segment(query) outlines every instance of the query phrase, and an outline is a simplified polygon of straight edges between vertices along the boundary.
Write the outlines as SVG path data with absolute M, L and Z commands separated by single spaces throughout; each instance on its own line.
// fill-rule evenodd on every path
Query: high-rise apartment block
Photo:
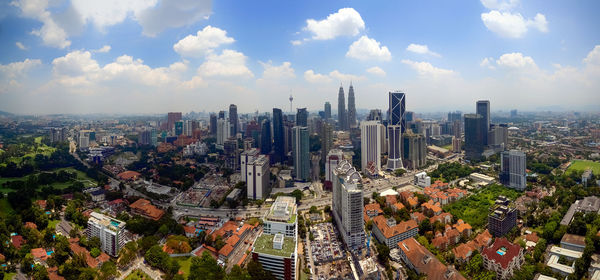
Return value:
M 402 147 L 402 159 L 403 163 L 406 168 L 414 169 L 418 169 L 426 165 L 427 161 L 427 150 L 425 138 L 422 134 L 407 133 L 402 136 L 403 149 Z
M 86 149 L 89 148 L 90 140 L 90 135 L 91 131 L 89 130 L 81 130 L 79 131 L 78 140 L 78 145 L 80 150 Z
M 239 164 L 240 154 L 239 152 L 237 140 L 233 138 L 228 138 L 224 143 L 225 165 L 225 167 L 230 169 L 234 171 L 238 169 L 239 168 Z
M 310 178 L 310 168 L 309 145 L 309 137 L 308 128 L 306 127 L 294 126 L 292 132 L 292 153 L 294 165 L 294 173 L 296 181 L 308 181 Z
M 49 140 L 52 143 L 60 142 L 64 142 L 67 141 L 68 136 L 68 132 L 66 128 L 62 127 L 64 128 L 50 128 L 48 132 Z
M 324 107 L 325 119 L 327 120 L 331 119 L 331 104 L 329 102 L 325 102 Z
M 247 171 L 248 165 L 249 163 L 254 161 L 254 160 L 259 154 L 259 150 L 255 148 L 251 148 L 241 153 L 240 162 L 240 167 L 241 181 L 246 182 L 247 182 Z
M 125 227 L 126 223 L 122 221 L 114 219 L 108 216 L 96 212 L 92 212 L 88 221 L 88 225 L 86 231 L 87 238 L 97 237 L 100 239 L 101 245 L 101 250 L 105 252 L 110 256 L 117 257 L 120 249 L 125 245 Z
M 510 205 L 511 201 L 507 198 L 503 196 L 499 196 L 496 200 L 494 206 L 490 209 L 490 213 L 488 216 L 488 229 L 493 236 L 499 237 L 504 235 L 510 231 L 516 225 L 517 215 L 517 210 Z
M 366 234 L 365 234 L 363 218 L 363 192 L 360 174 L 354 169 L 348 161 L 342 160 L 338 165 L 334 172 L 336 177 L 333 181 L 333 188 L 332 211 L 335 222 L 345 244 L 351 250 L 357 250 L 362 249 L 365 245 Z
M 268 156 L 263 155 L 259 155 L 246 162 L 246 165 L 247 195 L 248 199 L 265 199 L 269 196 L 270 190 L 270 167 L 269 160 Z
M 217 139 L 216 143 L 222 147 L 223 147 L 224 144 L 226 140 L 230 138 L 230 132 L 231 132 L 230 128 L 230 124 L 228 120 L 224 119 L 218 119 L 217 122 Z
M 525 190 L 526 186 L 526 155 L 524 152 L 516 150 L 511 150 L 509 151 L 505 151 L 501 153 L 501 170 L 499 175 L 500 183 L 511 188 L 521 191 Z
M 365 121 L 360 123 L 361 135 L 361 168 L 364 175 L 375 176 L 381 171 L 381 131 L 384 127 L 377 121 Z
M 324 122 L 321 125 L 320 137 L 321 139 L 321 159 L 324 163 L 326 160 L 327 156 L 329 152 L 333 147 L 333 127 L 330 123 Z

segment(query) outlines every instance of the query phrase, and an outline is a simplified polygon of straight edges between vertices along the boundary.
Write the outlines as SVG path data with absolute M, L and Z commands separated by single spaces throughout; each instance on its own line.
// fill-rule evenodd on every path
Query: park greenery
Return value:
M 436 180 L 440 180 L 444 182 L 448 182 L 460 178 L 465 177 L 474 172 L 475 170 L 467 165 L 463 165 L 457 162 L 453 162 L 449 163 L 445 163 L 441 164 L 434 170 L 428 174 L 431 178 L 432 182 Z

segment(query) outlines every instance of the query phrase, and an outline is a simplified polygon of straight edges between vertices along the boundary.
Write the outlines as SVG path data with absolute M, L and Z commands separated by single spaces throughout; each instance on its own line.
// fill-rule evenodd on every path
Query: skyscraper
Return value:
M 347 116 L 345 106 L 345 100 L 344 91 L 342 86 L 340 86 L 338 96 L 338 126 L 339 130 L 347 130 Z
M 308 127 L 294 126 L 292 130 L 292 152 L 294 164 L 294 169 L 295 179 L 298 181 L 308 181 L 310 177 L 310 168 L 309 145 L 309 138 Z
M 182 119 L 182 113 L 180 112 L 169 112 L 167 118 L 167 128 L 169 132 L 172 132 L 174 130 L 175 122 L 176 122 Z
M 329 102 L 325 102 L 324 109 L 325 115 L 325 119 L 329 120 L 330 118 L 331 120 L 331 104 Z
M 367 121 L 382 121 L 382 115 L 381 110 L 377 109 L 372 109 L 367 117 Z
M 326 122 L 324 122 L 321 126 L 320 136 L 321 140 L 321 158 L 324 162 L 326 159 L 327 155 L 332 148 L 333 146 L 333 128 L 331 124 Z
M 334 171 L 335 177 L 333 181 L 332 210 L 333 216 L 337 227 L 342 236 L 343 242 L 352 250 L 357 250 L 362 249 L 365 245 L 366 234 L 364 228 L 363 211 L 363 191 L 360 174 L 356 171 L 348 161 L 342 160 Z
M 238 144 L 236 139 L 232 137 L 231 137 L 225 141 L 224 144 L 225 163 L 225 167 L 230 169 L 234 171 L 238 169 L 239 167 L 240 155 L 238 147 Z
M 484 141 L 484 135 L 488 135 L 486 131 L 483 131 L 484 127 L 484 119 L 481 115 L 477 114 L 465 114 L 464 116 L 465 134 L 465 144 L 464 142 L 465 155 L 467 159 L 472 160 L 480 159 L 482 155 L 485 146 Z
M 501 153 L 501 170 L 499 175 L 500 183 L 511 188 L 521 191 L 525 190 L 526 186 L 526 155 L 524 152 L 516 150 L 511 150 L 509 151 L 505 151 Z
M 108 216 L 96 212 L 92 212 L 88 220 L 88 224 L 86 234 L 88 238 L 97 237 L 101 240 L 101 250 L 114 257 L 117 257 L 120 249 L 125 245 L 126 238 L 125 235 L 125 227 L 126 223 L 122 221 L 114 219 Z
M 277 108 L 273 108 L 273 133 L 274 153 L 274 157 L 273 162 L 283 162 L 285 157 L 284 140 L 284 136 L 283 119 L 282 110 Z
M 239 123 L 237 111 L 237 106 L 234 104 L 230 104 L 229 109 L 229 120 L 231 125 L 230 130 L 231 128 L 231 133 L 229 134 L 233 137 L 236 137 L 237 133 L 239 132 L 238 127 Z
M 421 134 L 406 133 L 402 135 L 403 143 L 403 163 L 406 168 L 410 168 L 415 170 L 425 166 L 426 162 L 427 152 L 425 137 Z
M 297 108 L 296 122 L 296 126 L 302 126 L 307 127 L 308 125 L 308 113 L 306 108 Z
M 258 199 L 264 199 L 268 197 L 270 192 L 270 169 L 269 160 L 268 156 L 260 155 L 250 159 L 246 164 L 246 168 L 247 192 L 247 198 L 255 200 Z
M 483 124 L 479 124 L 483 127 L 481 129 L 484 135 L 483 136 L 483 144 L 484 146 L 489 144 L 488 141 L 488 137 L 487 132 L 489 131 L 490 127 L 490 102 L 487 100 L 481 100 L 476 102 L 476 114 L 477 114 L 481 115 L 483 119 Z
M 356 113 L 355 100 L 354 89 L 352 83 L 351 83 L 349 88 L 348 103 L 348 111 L 347 109 L 348 115 L 348 127 L 349 127 L 353 128 L 357 126 L 356 121 Z
M 225 119 L 225 111 L 219 111 L 218 118 L 219 119 Z
M 255 148 L 251 148 L 251 149 L 245 151 L 241 153 L 240 162 L 240 169 L 241 181 L 246 182 L 247 182 L 247 178 L 248 174 L 247 169 L 248 169 L 248 165 L 249 163 L 255 161 L 253 160 L 259 156 L 259 150 Z
M 402 142 L 401 143 L 402 134 L 406 131 L 405 108 L 405 94 L 402 92 L 389 92 L 389 107 L 388 112 L 389 116 L 389 120 L 387 128 L 388 130 L 388 160 L 387 169 L 394 170 L 403 167 L 401 156 Z
M 381 154 L 381 131 L 384 127 L 377 121 L 365 121 L 360 123 L 361 135 L 361 167 L 363 174 L 374 176 L 380 172 L 381 168 L 381 162 L 380 158 Z
M 218 119 L 217 122 L 217 145 L 223 146 L 225 141 L 230 137 L 230 123 L 225 119 Z
M 210 116 L 210 135 L 215 136 L 217 136 L 217 115 L 211 113 Z
M 333 180 L 338 177 L 334 173 L 334 171 L 337 167 L 339 163 L 343 160 L 343 154 L 342 150 L 338 149 L 331 149 L 328 153 L 326 158 L 325 165 L 325 180 L 323 188 L 328 191 L 332 191 L 333 184 Z
M 271 127 L 270 120 L 266 119 L 264 119 L 261 126 L 262 126 L 261 131 L 261 142 L 260 149 L 261 154 L 263 154 L 267 155 L 271 152 L 272 148 Z

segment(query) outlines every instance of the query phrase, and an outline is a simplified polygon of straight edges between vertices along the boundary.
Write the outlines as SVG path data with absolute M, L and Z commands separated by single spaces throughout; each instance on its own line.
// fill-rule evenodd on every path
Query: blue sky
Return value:
M 288 108 L 289 93 L 295 96 L 294 107 L 307 107 L 311 111 L 322 110 L 324 101 L 330 101 L 335 109 L 340 82 L 346 89 L 351 80 L 355 88 L 357 107 L 367 109 L 386 108 L 386 92 L 399 88 L 407 93 L 407 109 L 422 112 L 460 110 L 473 111 L 476 99 L 490 99 L 493 110 L 534 110 L 554 105 L 565 110 L 591 110 L 599 107 L 600 71 L 600 20 L 595 13 L 600 10 L 599 1 L 530 1 L 514 0 L 450 1 L 251 1 L 135 0 L 131 1 L 41 0 L 16 0 L 0 2 L 0 110 L 16 113 L 160 113 L 170 111 L 217 111 L 235 102 L 241 112 L 268 111 L 273 107 Z

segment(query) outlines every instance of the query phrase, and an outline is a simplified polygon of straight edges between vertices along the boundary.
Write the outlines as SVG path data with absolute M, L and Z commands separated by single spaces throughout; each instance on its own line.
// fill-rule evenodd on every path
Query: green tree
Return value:
M 274 280 L 276 279 L 270 272 L 263 269 L 262 265 L 258 262 L 252 260 L 248 263 L 247 268 L 248 274 L 250 275 L 251 279 L 256 280 L 254 279 L 261 280 Z
M 47 270 L 44 266 L 40 265 L 36 265 L 33 269 L 32 275 L 33 277 L 33 279 L 40 280 L 44 280 L 49 279 Z
M 105 280 L 103 279 L 109 279 L 117 275 L 117 268 L 115 263 L 111 261 L 107 261 L 102 264 L 100 270 L 100 275 L 99 279 Z
M 101 246 L 101 242 L 100 238 L 94 236 L 94 237 L 89 238 L 87 242 L 87 248 L 91 250 L 93 248 L 100 248 Z
M 221 280 L 225 278 L 225 273 L 221 267 L 217 263 L 215 259 L 209 253 L 205 251 L 201 257 L 193 257 L 191 261 L 190 274 L 187 280 Z
M 237 265 L 234 265 L 230 272 L 226 277 L 226 280 L 250 280 L 251 278 L 248 272 Z
M 90 255 L 95 258 L 99 256 L 101 253 L 100 249 L 95 247 L 90 250 Z

